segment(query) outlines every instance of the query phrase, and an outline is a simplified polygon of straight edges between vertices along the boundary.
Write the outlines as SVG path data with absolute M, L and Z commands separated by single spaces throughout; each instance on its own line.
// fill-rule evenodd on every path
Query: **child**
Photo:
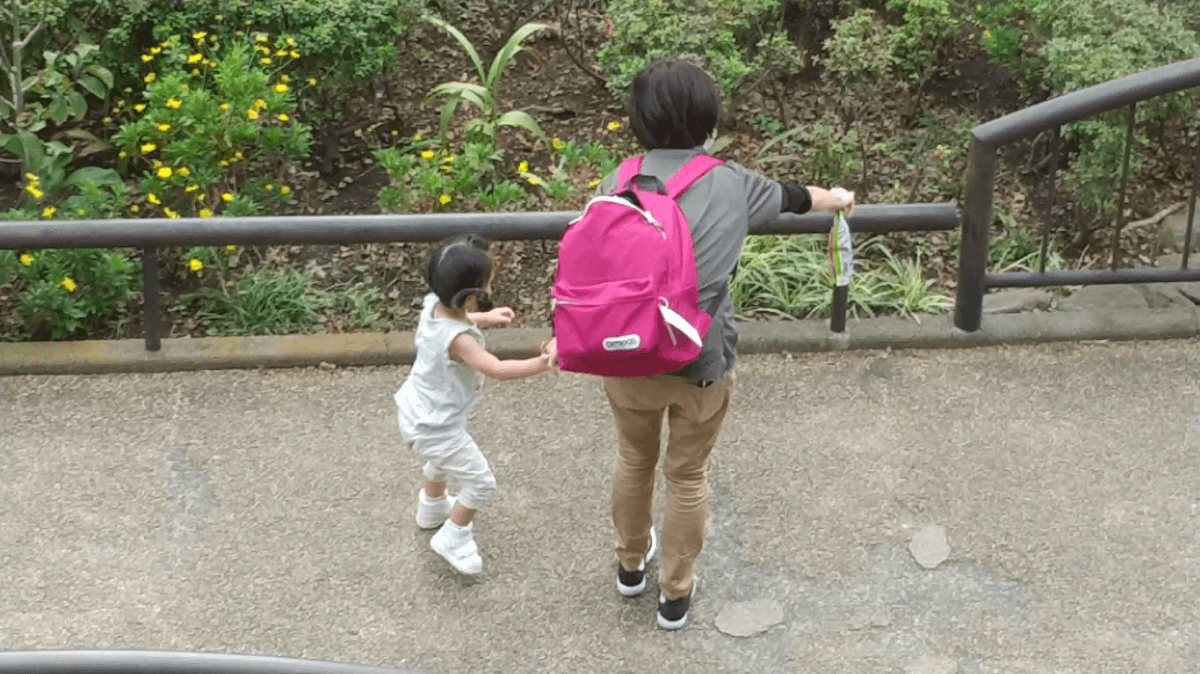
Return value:
M 523 360 L 500 360 L 486 350 L 479 326 L 508 325 L 515 315 L 509 307 L 493 309 L 489 298 L 494 267 L 486 239 L 471 235 L 442 242 L 427 263 L 425 278 L 432 292 L 425 297 L 415 338 L 416 358 L 409 377 L 395 395 L 401 431 L 406 444 L 414 447 L 423 463 L 425 483 L 419 495 L 416 520 L 421 529 L 440 528 L 431 540 L 431 547 L 462 574 L 479 574 L 483 565 L 472 531 L 472 519 L 494 492 L 495 480 L 486 460 L 466 429 L 467 413 L 480 396 L 484 376 L 500 380 L 524 378 L 550 370 L 548 354 Z M 446 495 L 446 478 L 453 478 L 462 487 L 457 498 Z

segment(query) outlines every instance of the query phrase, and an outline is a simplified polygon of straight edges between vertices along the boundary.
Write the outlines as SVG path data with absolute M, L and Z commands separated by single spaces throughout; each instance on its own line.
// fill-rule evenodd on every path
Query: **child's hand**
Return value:
M 557 373 L 558 369 L 557 360 L 557 343 L 555 338 L 550 340 L 542 342 L 540 346 L 541 354 L 545 358 L 549 368 Z
M 469 318 L 478 325 L 482 327 L 505 326 L 511 324 L 515 317 L 515 313 L 510 307 L 498 307 L 486 312 L 478 312 L 470 314 Z

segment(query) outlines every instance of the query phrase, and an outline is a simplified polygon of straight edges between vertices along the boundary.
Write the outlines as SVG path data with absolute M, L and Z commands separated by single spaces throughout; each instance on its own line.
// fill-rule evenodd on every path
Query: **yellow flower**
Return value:
M 244 159 L 243 152 L 240 150 L 236 150 L 234 156 L 236 160 L 240 160 Z
M 161 48 L 165 48 L 171 45 L 170 41 L 164 41 L 159 44 L 160 49 Z
M 222 102 L 219 107 L 223 111 L 227 111 L 229 108 L 229 104 L 226 102 Z
M 284 93 L 289 90 L 286 84 L 281 83 L 274 86 L 274 90 L 278 93 Z
M 163 167 L 158 169 L 156 174 L 158 178 L 162 179 L 166 179 L 171 177 L 173 173 L 172 168 L 163 166 Z
M 607 128 L 610 131 L 615 131 L 621 128 L 621 123 L 614 121 L 608 123 Z
M 287 55 L 289 51 L 282 49 L 280 49 L 276 51 L 275 55 L 278 57 L 282 57 Z
M 64 277 L 60 284 L 64 288 L 69 292 L 73 292 L 77 289 L 77 285 L 75 281 L 69 277 Z
M 153 151 L 158 147 L 153 143 L 146 143 L 141 145 L 139 149 L 144 153 L 148 153 Z
M 455 159 L 454 155 L 448 155 L 442 159 L 442 163 L 447 164 L 451 164 L 453 163 Z
M 290 83 L 290 77 L 286 74 L 282 74 L 279 80 L 285 84 Z
M 194 192 L 198 190 L 199 186 L 195 184 L 190 184 L 185 188 L 185 192 L 188 193 Z
M 219 160 L 218 164 L 222 167 L 228 167 L 230 163 L 226 160 Z
M 535 176 L 532 176 L 527 179 L 529 184 L 533 186 L 537 186 L 541 185 L 540 179 Z
M 425 150 L 420 153 L 421 157 L 426 160 L 432 160 L 434 157 L 434 152 L 429 150 Z
M 269 48 L 261 46 L 257 46 L 255 49 L 260 53 L 269 55 L 271 53 L 270 52 Z
M 291 189 L 290 187 L 285 185 L 280 187 L 280 194 L 286 196 L 290 194 L 291 193 Z
M 228 252 L 234 252 L 238 249 L 236 245 L 227 245 L 224 249 Z
M 168 207 L 163 207 L 163 211 L 170 219 L 175 219 L 179 218 L 179 214 Z
M 156 128 L 161 132 L 165 132 L 170 131 L 171 125 L 166 123 L 159 123 Z
M 254 120 L 258 118 L 259 114 L 257 110 L 252 108 L 253 109 L 248 110 L 246 115 L 249 120 Z
M 130 212 L 133 213 L 138 213 L 140 209 L 138 205 L 134 204 L 129 207 Z
M 102 119 L 102 123 L 107 124 L 111 123 L 112 121 L 111 117 L 105 117 Z
M 30 173 L 26 173 L 24 177 L 30 182 L 35 184 L 39 182 L 39 177 L 34 174 Z
M 278 117 L 279 121 L 283 122 L 287 122 L 289 120 L 289 116 L 284 113 L 282 113 L 278 115 Z
M 260 43 L 264 43 L 268 41 L 268 37 L 263 34 L 256 34 L 255 38 L 255 42 Z
M 204 31 L 198 31 L 192 35 L 192 39 L 199 41 L 204 39 L 208 34 Z
M 158 160 L 154 160 L 152 163 L 152 167 L 156 169 L 162 166 L 163 166 L 162 162 Z
M 439 203 L 443 205 L 449 204 L 452 199 L 450 195 L 444 193 L 439 196 Z
M 203 55 L 199 53 L 191 53 L 187 58 L 187 64 L 193 64 L 199 62 L 203 60 Z
M 300 57 L 300 53 L 299 52 L 295 50 L 291 50 L 289 53 L 290 58 L 294 59 L 298 59 Z
M 20 263 L 25 266 L 29 266 L 33 263 L 33 259 L 29 254 L 25 253 L 27 254 L 22 254 L 19 258 Z
M 518 167 L 518 173 L 523 174 L 528 172 L 528 163 L 525 161 L 521 161 Z
M 272 63 L 272 59 L 264 57 L 260 59 L 260 63 L 264 65 L 269 65 Z
M 984 37 L 989 40 L 992 36 L 992 34 L 990 30 L 988 30 L 984 32 Z
M 189 85 L 185 84 L 181 84 L 180 87 L 180 89 L 185 91 L 188 90 L 189 90 Z
M 34 184 L 28 184 L 25 189 L 36 200 L 40 200 L 45 194 Z
M 393 137 L 398 136 L 398 131 L 396 130 L 391 130 L 390 133 L 391 137 L 392 135 Z
M 417 133 L 413 135 L 412 140 L 415 142 L 419 142 L 424 139 L 423 138 L 422 134 L 418 133 Z
M 147 201 L 152 204 L 156 205 L 160 205 L 161 203 L 157 196 L 153 193 L 147 193 Z
M 139 113 L 143 112 L 145 108 L 145 104 L 136 104 L 134 107 L 135 111 Z
M 190 71 L 190 75 L 194 77 L 197 77 L 201 75 L 200 71 L 197 69 L 192 69 L 194 70 Z
M 254 109 L 260 109 L 265 110 L 268 106 L 265 100 L 260 98 L 255 101 L 253 105 Z
M 123 159 L 127 158 L 127 152 L 123 150 L 119 152 L 118 157 L 119 159 Z
M 552 145 L 553 149 L 558 150 L 563 150 L 564 144 L 562 140 L 556 137 L 552 139 Z
M 200 259 L 196 258 L 189 259 L 189 266 L 190 270 L 197 272 L 203 269 L 203 263 Z
M 314 86 L 318 83 L 317 82 L 316 78 L 312 77 L 308 78 L 307 82 L 309 86 Z
M 149 50 L 152 55 L 156 55 L 162 52 L 163 48 L 170 43 L 165 42 L 158 46 L 153 47 Z
M 221 14 L 217 14 L 215 15 L 214 16 L 214 20 L 219 21 L 223 20 L 223 15 Z
M 166 103 L 166 107 L 170 109 L 176 110 L 181 107 L 181 100 L 176 98 L 169 98 Z
M 589 182 L 589 186 L 594 188 L 595 187 L 599 186 L 599 185 L 601 181 L 598 179 L 594 179 Z
M 264 185 L 264 189 L 268 191 L 273 191 L 275 186 L 271 183 L 266 183 L 268 184 Z
M 216 67 L 216 62 L 210 59 L 206 59 L 203 63 L 205 65 L 209 67 Z
M 144 54 L 142 55 L 141 56 L 141 60 L 148 63 L 154 59 L 154 56 L 150 54 Z
M 221 195 L 222 200 L 227 203 L 233 201 L 234 197 L 231 193 L 227 192 Z
M 144 82 L 148 84 L 154 82 L 156 78 L 156 74 L 152 72 L 144 76 Z
M 48 218 L 53 216 L 57 210 L 54 206 L 50 206 L 43 209 L 41 213 L 42 217 Z
M 285 43 L 290 47 L 294 47 L 296 46 L 296 42 L 291 38 L 286 38 Z
M 180 167 L 177 171 L 178 174 L 183 177 L 188 177 L 190 174 L 190 170 L 186 167 Z
M 199 212 L 199 217 L 204 218 L 211 217 L 213 213 L 210 209 L 206 208 L 202 208 Z
M 201 193 L 196 196 L 197 201 L 201 203 L 205 202 L 207 196 L 203 193 Z

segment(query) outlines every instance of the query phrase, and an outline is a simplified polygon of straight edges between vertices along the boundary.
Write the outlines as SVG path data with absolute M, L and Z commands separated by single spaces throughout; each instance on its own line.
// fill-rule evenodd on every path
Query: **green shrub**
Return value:
M 301 55 L 293 59 L 294 39 L 257 34 L 252 41 L 219 41 L 203 30 L 185 36 L 173 35 L 143 55 L 145 92 L 131 105 L 120 99 L 115 106 L 124 122 L 113 139 L 126 170 L 143 175 L 140 188 L 146 202 L 137 210 L 158 211 L 171 218 L 185 214 L 206 217 L 220 211 L 234 215 L 258 214 L 271 205 L 292 201 L 292 188 L 282 182 L 309 150 L 309 128 L 296 119 L 295 89 L 309 86 L 309 80 L 291 78 L 286 72 Z
M 670 57 L 690 60 L 710 72 L 726 101 L 744 81 L 764 65 L 764 54 L 760 53 L 759 44 L 774 51 L 771 66 L 778 66 L 787 61 L 779 57 L 778 50 L 784 46 L 776 37 L 782 33 L 782 3 L 771 0 L 716 0 L 700 3 L 677 0 L 613 0 L 608 6 L 608 15 L 612 28 L 611 36 L 598 53 L 599 64 L 607 71 L 610 91 L 624 97 L 638 71 L 654 60 Z

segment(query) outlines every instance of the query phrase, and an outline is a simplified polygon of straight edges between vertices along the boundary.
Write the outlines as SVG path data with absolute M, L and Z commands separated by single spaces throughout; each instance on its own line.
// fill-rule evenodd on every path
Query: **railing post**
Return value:
M 832 304 L 831 331 L 835 333 L 845 333 L 848 305 L 848 285 L 835 285 L 833 291 Z
M 161 349 L 161 293 L 159 281 L 159 273 L 158 254 L 156 248 L 143 248 L 142 253 L 143 287 L 144 300 L 143 309 L 143 325 L 146 350 L 155 352 Z
M 969 332 L 977 331 L 981 327 L 984 286 L 988 255 L 989 232 L 992 220 L 993 193 L 996 163 L 996 148 L 973 136 L 969 156 L 969 164 L 966 176 L 966 192 L 962 218 L 962 232 L 958 273 L 959 273 L 954 321 L 957 328 Z

